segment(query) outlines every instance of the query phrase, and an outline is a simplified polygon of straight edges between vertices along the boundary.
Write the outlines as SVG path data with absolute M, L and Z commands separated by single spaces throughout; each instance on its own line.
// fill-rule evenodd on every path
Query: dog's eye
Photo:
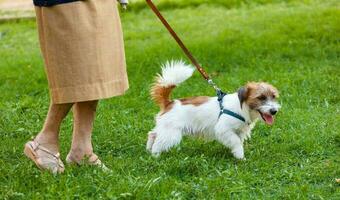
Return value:
M 274 95 L 272 95 L 272 98 L 275 99 L 277 97 Z
M 266 100 L 266 96 L 262 95 L 257 98 L 262 101 Z

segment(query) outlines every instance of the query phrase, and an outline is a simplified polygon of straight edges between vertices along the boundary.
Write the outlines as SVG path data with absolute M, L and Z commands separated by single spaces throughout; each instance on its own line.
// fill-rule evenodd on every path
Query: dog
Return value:
M 273 86 L 264 82 L 249 82 L 245 86 L 240 88 L 237 92 L 223 96 L 220 100 L 216 97 L 201 96 L 181 99 L 171 100 L 170 95 L 174 88 L 192 76 L 195 68 L 180 61 L 171 61 L 162 66 L 162 74 L 158 74 L 150 92 L 153 100 L 160 107 L 160 111 L 155 118 L 156 124 L 154 128 L 148 133 L 147 150 L 151 152 L 153 156 L 157 157 L 163 152 L 180 143 L 183 136 L 187 135 L 194 136 L 201 136 L 218 141 L 230 149 L 234 157 L 238 159 L 245 159 L 243 144 L 245 140 L 250 138 L 252 130 L 259 119 L 270 125 L 274 123 L 274 115 L 280 110 L 280 105 L 277 100 L 279 94 L 277 89 Z M 228 110 L 227 114 L 222 112 L 223 109 Z

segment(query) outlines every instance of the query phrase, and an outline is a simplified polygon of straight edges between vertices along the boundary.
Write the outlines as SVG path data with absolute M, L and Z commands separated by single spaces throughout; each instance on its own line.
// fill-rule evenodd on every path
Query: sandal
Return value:
M 93 153 L 89 156 L 85 156 L 83 160 L 79 161 L 75 161 L 77 160 L 69 154 L 68 154 L 66 158 L 66 162 L 69 164 L 75 164 L 80 165 L 84 164 L 96 166 L 100 168 L 104 171 L 107 172 L 111 172 L 111 170 L 104 165 L 96 154 Z
M 30 159 L 35 162 L 35 163 L 39 169 L 51 171 L 54 174 L 60 173 L 64 172 L 64 165 L 60 158 L 60 153 L 54 154 L 44 147 L 37 142 L 33 141 L 30 141 L 25 144 L 24 153 Z M 38 155 L 37 151 L 40 151 L 45 152 L 42 155 Z

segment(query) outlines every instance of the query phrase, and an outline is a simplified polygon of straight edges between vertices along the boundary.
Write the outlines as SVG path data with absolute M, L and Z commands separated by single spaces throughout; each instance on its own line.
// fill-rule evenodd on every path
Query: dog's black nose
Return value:
M 270 113 L 271 115 L 275 115 L 277 112 L 277 110 L 275 109 L 270 109 Z

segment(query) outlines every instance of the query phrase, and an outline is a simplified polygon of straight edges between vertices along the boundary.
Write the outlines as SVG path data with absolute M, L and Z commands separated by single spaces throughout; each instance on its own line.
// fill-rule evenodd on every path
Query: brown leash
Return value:
M 201 66 L 186 47 L 184 44 L 171 27 L 165 19 L 161 14 L 157 8 L 153 3 L 151 0 L 146 0 L 146 1 L 149 6 L 161 21 L 163 24 L 167 29 L 187 56 L 196 67 L 197 69 L 208 83 L 216 90 L 217 95 L 217 99 L 219 103 L 220 110 L 219 117 L 223 114 L 229 115 L 242 121 L 242 122 L 246 122 L 245 118 L 242 116 L 230 110 L 223 107 L 223 97 L 227 94 L 222 91 L 217 86 L 212 80 L 207 73 Z
M 211 85 L 216 89 L 214 90 L 219 90 L 219 88 L 213 82 L 209 76 L 208 74 L 197 61 L 178 36 L 169 24 L 156 7 L 151 0 L 146 0 L 147 3 L 152 10 L 157 16 L 173 37 L 181 48 L 192 63 L 197 69 L 203 77 Z

